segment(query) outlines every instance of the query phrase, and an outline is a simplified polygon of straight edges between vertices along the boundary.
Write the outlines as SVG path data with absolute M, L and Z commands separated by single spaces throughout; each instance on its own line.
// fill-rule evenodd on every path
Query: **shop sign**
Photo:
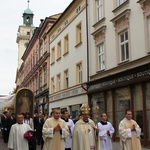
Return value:
M 61 99 L 70 97 L 85 93 L 87 92 L 82 88 L 80 88 L 82 87 L 78 88 L 64 92 L 51 97 L 50 96 L 50 101 L 54 101 L 59 100 Z
M 121 83 L 133 80 L 142 78 L 143 77 L 150 76 L 150 69 L 146 69 L 148 70 L 141 71 L 127 75 L 118 77 L 119 78 L 114 78 L 110 80 L 98 83 L 99 84 L 90 85 L 88 89 L 88 91 L 91 91 L 107 87 L 107 86 L 111 86 L 117 84 L 117 83 Z

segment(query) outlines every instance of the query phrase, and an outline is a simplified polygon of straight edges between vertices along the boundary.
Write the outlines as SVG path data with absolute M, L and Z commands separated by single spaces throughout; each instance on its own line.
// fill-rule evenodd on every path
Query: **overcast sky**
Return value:
M 18 49 L 16 41 L 18 27 L 23 24 L 23 20 L 22 15 L 24 11 L 28 6 L 27 0 L 3 0 L 5 1 L 1 1 L 0 8 L 0 17 L 1 15 L 0 24 L 0 95 L 4 94 L 8 94 L 13 91 L 13 88 L 15 88 L 16 68 L 17 70 Z M 40 19 L 44 19 L 49 16 L 59 13 L 63 12 L 72 1 L 73 0 L 30 0 L 29 7 L 33 12 L 34 16 L 33 22 L 34 26 L 39 26 L 40 20 Z

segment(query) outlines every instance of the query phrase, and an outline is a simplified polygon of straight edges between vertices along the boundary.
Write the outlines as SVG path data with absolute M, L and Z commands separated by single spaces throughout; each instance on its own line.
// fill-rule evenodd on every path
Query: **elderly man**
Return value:
M 121 150 L 142 150 L 141 146 L 140 139 L 141 130 L 139 126 L 136 122 L 137 121 L 132 120 L 132 112 L 131 110 L 127 110 L 125 113 L 125 118 L 120 122 L 119 127 L 120 142 Z
M 54 109 L 53 112 L 53 117 L 47 119 L 44 124 L 42 130 L 44 143 L 43 150 L 64 150 L 65 148 L 65 143 L 66 139 L 69 134 L 69 130 L 67 125 L 65 121 L 60 118 L 60 110 L 58 109 Z
M 82 118 L 80 120 L 76 122 L 73 133 L 72 146 L 72 150 L 100 150 L 100 145 L 99 145 L 100 143 L 96 134 L 97 131 L 98 133 L 98 129 L 96 127 L 94 122 L 90 119 L 89 118 L 89 109 L 90 111 L 88 104 L 83 104 L 80 109 L 81 110 Z

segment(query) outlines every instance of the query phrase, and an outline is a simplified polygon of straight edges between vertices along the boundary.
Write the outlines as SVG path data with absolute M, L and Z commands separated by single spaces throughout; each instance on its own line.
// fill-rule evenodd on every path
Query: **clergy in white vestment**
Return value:
M 69 115 L 68 110 L 64 110 L 62 113 L 62 118 L 66 123 L 69 129 L 69 135 L 66 140 L 65 145 L 65 150 L 71 150 L 72 142 L 72 136 L 74 127 L 74 123 L 70 118 L 69 120 Z
M 73 134 L 72 145 L 72 150 L 100 150 L 100 143 L 98 139 L 98 137 L 96 133 L 98 132 L 98 129 L 96 127 L 94 122 L 92 121 L 94 120 L 89 119 L 89 108 L 88 104 L 83 104 L 80 109 L 81 110 L 82 118 L 78 121 L 75 123 Z
M 24 135 L 27 131 L 32 130 L 30 126 L 27 124 L 23 123 L 24 118 L 22 114 L 17 114 L 17 123 L 11 126 L 9 137 L 8 146 L 9 150 L 29 150 L 29 147 L 27 139 L 24 138 Z
M 137 122 L 132 119 L 132 112 L 131 110 L 127 110 L 125 113 L 125 117 L 119 124 L 119 130 L 120 142 L 121 150 L 142 150 L 141 146 L 140 137 L 141 133 L 141 129 L 137 123 Z
M 98 122 L 97 127 L 99 129 L 99 133 L 98 135 L 100 139 L 101 149 L 102 150 L 113 150 L 112 143 L 111 139 L 115 130 L 114 129 L 111 123 L 107 121 L 107 115 L 106 113 L 102 113 L 101 116 L 101 120 L 102 121 Z
M 47 119 L 44 124 L 43 127 L 42 131 L 44 143 L 43 150 L 64 150 L 65 148 L 65 143 L 66 139 L 69 134 L 69 130 L 67 125 L 65 121 L 60 118 L 60 110 L 58 109 L 54 109 L 53 112 L 53 117 Z

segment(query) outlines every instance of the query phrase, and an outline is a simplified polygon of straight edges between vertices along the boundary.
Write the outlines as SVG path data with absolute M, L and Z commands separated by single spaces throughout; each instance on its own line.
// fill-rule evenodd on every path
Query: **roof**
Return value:
M 29 14 L 33 14 L 33 13 L 28 7 L 25 11 L 24 9 L 24 13 Z

